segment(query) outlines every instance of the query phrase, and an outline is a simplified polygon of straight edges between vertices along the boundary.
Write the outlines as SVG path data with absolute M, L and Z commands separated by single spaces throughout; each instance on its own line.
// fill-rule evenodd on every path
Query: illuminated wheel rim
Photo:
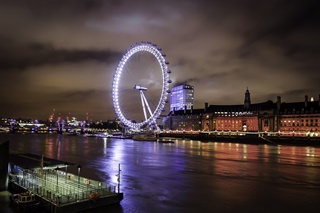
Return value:
M 151 125 L 155 124 L 156 120 L 160 115 L 164 108 L 167 101 L 168 94 L 170 93 L 169 86 L 171 82 L 168 75 L 172 72 L 168 68 L 168 63 L 165 59 L 165 54 L 163 54 L 161 48 L 158 48 L 156 44 L 152 44 L 151 42 L 140 42 L 142 43 L 137 43 L 130 48 L 124 55 L 117 66 L 113 81 L 113 89 L 112 93 L 113 101 L 113 105 L 116 114 L 118 118 L 123 124 L 131 129 L 141 129 Z M 161 94 L 159 94 L 160 98 L 157 102 L 156 106 L 152 111 L 147 117 L 147 118 L 140 122 L 134 121 L 130 118 L 126 116 L 125 110 L 122 106 L 122 104 L 119 100 L 119 97 L 121 94 L 120 90 L 121 80 L 123 76 L 123 72 L 129 59 L 134 55 L 141 52 L 147 53 L 154 56 L 158 63 L 157 63 L 160 68 L 162 79 L 158 79 L 161 80 Z

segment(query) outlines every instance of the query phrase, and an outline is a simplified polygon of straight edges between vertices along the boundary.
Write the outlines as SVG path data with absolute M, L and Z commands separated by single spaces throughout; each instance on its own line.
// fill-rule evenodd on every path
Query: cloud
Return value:
M 125 51 L 137 42 L 148 41 L 156 43 L 167 54 L 166 58 L 170 63 L 172 86 L 185 81 L 195 87 L 195 108 L 202 107 L 204 102 L 212 104 L 243 104 L 244 94 L 248 85 L 253 103 L 276 99 L 276 95 L 281 95 L 284 101 L 299 101 L 306 93 L 310 96 L 317 96 L 319 79 L 316 74 L 320 67 L 318 60 L 320 55 L 318 39 L 320 35 L 319 24 L 318 1 L 279 0 L 263 1 L 250 0 L 246 1 L 210 1 L 206 0 L 192 1 L 149 1 L 141 0 L 135 1 L 67 0 L 62 3 L 57 1 L 13 1 L 5 0 L 0 3 L 0 13 L 3 17 L 0 21 L 0 75 L 2 84 L 11 93 L 1 92 L 0 97 L 6 102 L 2 105 L 1 112 L 15 111 L 31 115 L 34 106 L 40 114 L 42 105 L 44 115 L 55 105 L 61 109 L 77 111 L 81 117 L 88 108 L 98 117 L 114 116 L 110 96 L 113 76 L 118 63 Z M 149 88 L 157 80 L 148 80 Z
M 109 51 L 111 50 L 92 50 L 60 49 L 56 49 L 49 45 L 37 43 L 31 43 L 31 44 L 16 46 L 15 47 L 9 46 L 11 47 L 6 46 L 1 48 L 2 52 L 0 60 L 0 71 L 7 70 L 16 69 L 20 70 L 32 67 L 47 65 L 54 65 L 65 63 L 80 63 L 88 60 L 92 60 L 97 61 L 101 63 L 107 63 L 114 60 L 119 58 L 121 55 L 120 53 Z

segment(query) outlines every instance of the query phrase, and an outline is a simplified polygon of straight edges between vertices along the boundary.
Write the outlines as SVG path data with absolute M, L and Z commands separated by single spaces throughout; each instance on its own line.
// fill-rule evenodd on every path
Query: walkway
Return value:
M 98 196 L 100 197 L 114 195 L 116 192 L 116 186 L 106 185 L 103 183 L 93 180 L 88 179 L 68 173 L 63 172 L 58 170 L 43 170 L 39 169 L 37 170 L 26 170 L 20 171 L 16 174 L 10 176 L 10 180 L 15 182 L 19 185 L 36 194 L 46 200 L 57 205 L 61 205 L 68 204 L 74 202 L 78 202 L 84 200 L 89 200 L 90 196 Z

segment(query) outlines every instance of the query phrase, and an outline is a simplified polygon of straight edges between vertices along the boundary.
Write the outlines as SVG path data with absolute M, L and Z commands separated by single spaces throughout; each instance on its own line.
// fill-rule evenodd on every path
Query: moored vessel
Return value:
M 23 212 L 32 212 L 37 210 L 39 205 L 40 205 L 40 201 L 36 198 L 36 195 L 29 191 L 10 195 L 10 202 L 18 208 Z
M 174 138 L 169 138 L 165 137 L 167 138 L 161 138 L 157 139 L 157 142 L 160 143 L 174 143 L 176 139 Z

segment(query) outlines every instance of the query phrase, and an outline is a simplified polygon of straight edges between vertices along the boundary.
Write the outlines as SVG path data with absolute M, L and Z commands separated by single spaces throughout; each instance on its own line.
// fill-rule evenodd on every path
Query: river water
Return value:
M 320 147 L 252 145 L 229 143 L 189 141 L 179 140 L 172 144 L 164 144 L 152 142 L 140 142 L 131 140 L 94 138 L 96 137 L 70 136 L 51 134 L 0 134 L 0 141 L 10 140 L 10 153 L 31 153 L 74 163 L 74 167 L 68 167 L 68 171 L 76 173 L 76 166 L 81 164 L 81 175 L 90 178 L 117 185 L 118 164 L 121 166 L 121 184 L 120 189 L 124 194 L 124 198 L 119 205 L 111 206 L 99 210 L 95 212 L 135 213 L 208 212 L 299 212 L 320 212 Z M 8 204 L 7 196 L 0 195 L 0 212 L 15 212 Z

